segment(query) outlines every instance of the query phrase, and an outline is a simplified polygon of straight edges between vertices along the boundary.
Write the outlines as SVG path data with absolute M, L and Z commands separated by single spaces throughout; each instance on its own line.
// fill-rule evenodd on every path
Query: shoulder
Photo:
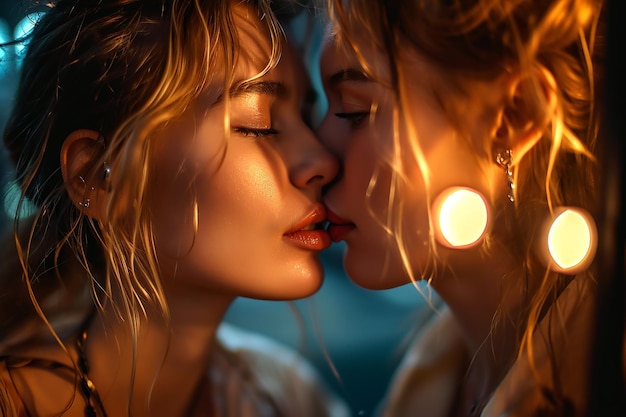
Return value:
M 25 407 L 23 400 L 18 391 L 8 366 L 6 357 L 0 357 L 0 417 L 28 417 L 29 415 Z
M 578 277 L 572 281 L 548 310 L 538 325 L 532 340 L 532 358 L 527 351 L 522 351 L 497 389 L 484 412 L 485 416 L 516 415 L 557 415 L 556 409 L 570 410 L 570 415 L 582 415 L 587 406 L 587 397 L 590 375 L 590 367 L 584 365 L 592 360 L 597 302 L 597 283 L 588 277 Z
M 76 384 L 71 369 L 65 367 L 59 363 L 47 360 L 31 359 L 22 359 L 4 356 L 0 358 L 0 417 L 19 417 L 53 415 L 62 415 L 66 417 L 84 417 L 84 402 L 81 396 L 77 394 Z
M 233 356 L 235 360 L 240 361 L 249 369 L 258 385 L 274 399 L 285 415 L 296 415 L 304 417 L 347 417 L 349 413 L 346 404 L 326 386 L 313 366 L 301 355 L 294 350 L 266 336 L 248 331 L 223 323 L 218 330 L 218 341 L 224 350 Z
M 392 377 L 390 386 L 380 407 L 377 414 L 381 416 L 392 416 L 397 417 L 421 414 L 432 416 L 449 416 L 449 407 L 453 402 L 459 382 L 467 365 L 468 355 L 463 343 L 460 331 L 451 313 L 445 306 L 434 312 L 408 347 L 400 364 Z
M 27 415 L 23 407 L 22 401 L 17 392 L 6 365 L 6 361 L 2 358 L 0 358 L 0 417 L 22 417 Z

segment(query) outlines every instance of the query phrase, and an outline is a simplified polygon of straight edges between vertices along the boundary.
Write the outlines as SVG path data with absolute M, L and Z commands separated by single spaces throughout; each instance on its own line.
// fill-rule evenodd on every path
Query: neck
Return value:
M 108 416 L 121 416 L 129 414 L 129 405 L 133 416 L 184 416 L 194 403 L 194 395 L 198 388 L 205 380 L 214 346 L 216 331 L 234 297 L 214 294 L 198 287 L 177 286 L 168 288 L 167 294 L 170 311 L 169 327 L 159 313 L 150 313 L 139 319 L 137 336 L 135 344 L 126 322 L 120 323 L 110 307 L 93 319 L 89 327 L 85 350 L 90 366 L 90 376 L 97 388 Z M 133 376 L 132 369 L 137 370 Z
M 501 252 L 493 251 L 499 256 L 485 257 L 467 250 L 467 253 L 454 255 L 460 257 L 468 257 L 460 262 L 456 258 L 454 264 L 463 266 L 455 270 L 447 270 L 445 274 L 438 274 L 432 285 L 451 310 L 461 330 L 471 362 L 466 375 L 466 385 L 470 387 L 472 399 L 467 401 L 474 402 L 488 397 L 506 374 L 517 353 L 519 330 L 519 317 L 524 301 L 523 297 L 525 281 L 522 271 L 514 267 L 515 263 Z

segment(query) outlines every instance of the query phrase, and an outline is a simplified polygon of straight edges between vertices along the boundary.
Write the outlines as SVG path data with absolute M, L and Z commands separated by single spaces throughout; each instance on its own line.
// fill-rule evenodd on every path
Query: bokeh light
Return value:
M 43 16 L 44 12 L 35 12 L 27 15 L 18 22 L 14 29 L 13 34 L 13 38 L 17 40 L 22 38 L 30 33 L 33 29 L 37 21 Z M 18 64 L 18 67 L 25 53 L 28 44 L 27 40 L 23 42 L 20 42 L 15 45 L 15 51 Z
M 11 63 L 10 58 L 9 46 L 0 47 L 0 78 L 4 75 L 9 72 Z M 12 40 L 8 23 L 2 19 L 0 19 L 0 45 L 4 45 Z
M 442 192 L 435 202 L 434 213 L 438 230 L 435 234 L 439 243 L 450 248 L 467 248 L 479 243 L 486 232 L 488 224 L 488 211 L 487 204 L 483 196 L 475 190 L 461 187 L 454 187 Z
M 566 270 L 570 270 L 582 264 L 589 256 L 594 246 L 594 228 L 593 223 L 585 213 L 572 208 L 566 208 L 554 218 L 549 228 L 548 235 L 548 248 L 551 258 L 559 269 Z

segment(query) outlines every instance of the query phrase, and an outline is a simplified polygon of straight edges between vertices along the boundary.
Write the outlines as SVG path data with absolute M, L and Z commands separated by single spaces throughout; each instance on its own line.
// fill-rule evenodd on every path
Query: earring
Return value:
M 90 207 L 90 198 L 86 197 L 83 200 L 78 203 L 81 207 L 85 208 L 85 209 Z M 87 194 L 86 188 L 87 184 L 85 179 L 81 174 L 79 177 L 85 188 L 85 194 Z M 96 189 L 92 186 L 91 188 L 90 186 L 90 190 L 93 191 Z
M 107 166 L 105 161 L 104 167 L 104 171 L 103 180 L 105 180 L 105 181 L 109 178 L 111 171 L 111 169 L 109 165 L 108 164 Z
M 496 156 L 496 163 L 504 169 L 509 190 L 507 196 L 510 201 L 513 202 L 515 201 L 515 185 L 513 175 L 511 168 L 512 160 L 512 149 L 507 149 L 502 152 L 499 152 Z
M 574 274 L 584 271 L 594 259 L 597 247 L 597 230 L 595 222 L 589 212 L 579 207 L 558 207 L 544 223 L 539 240 L 540 244 L 540 255 L 548 267 L 557 272 L 567 274 Z
M 465 187 L 452 187 L 443 191 L 435 200 L 433 204 L 434 228 L 434 233 L 436 241 L 443 246 L 450 248 L 465 249 L 475 246 L 483 239 L 487 232 L 489 224 L 489 210 L 486 200 L 478 191 Z

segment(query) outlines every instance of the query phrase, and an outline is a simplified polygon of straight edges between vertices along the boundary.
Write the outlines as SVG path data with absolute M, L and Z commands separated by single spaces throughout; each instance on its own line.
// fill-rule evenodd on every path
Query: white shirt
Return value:
M 346 417 L 350 415 L 347 405 L 328 389 L 310 363 L 293 350 L 265 336 L 240 329 L 223 322 L 218 331 L 217 339 L 221 348 L 211 369 L 210 377 L 217 392 L 213 393 L 213 398 L 224 399 L 219 405 L 220 416 L 255 417 Z
M 469 363 L 469 357 L 456 322 L 450 311 L 446 307 L 432 318 L 409 348 L 393 378 L 390 387 L 380 410 L 380 417 L 402 417 L 406 416 L 447 417 L 451 415 L 458 393 L 458 389 Z M 589 357 L 592 346 L 596 299 L 596 283 L 580 277 L 573 280 L 559 296 L 538 325 L 533 342 L 535 369 L 542 381 L 551 381 L 552 374 L 557 373 L 564 395 L 574 407 L 574 416 L 583 416 L 586 410 L 589 379 Z M 544 409 L 548 403 L 536 381 L 526 353 L 519 356 L 492 395 L 482 412 L 480 417 L 529 416 L 541 415 L 538 411 Z M 550 335 L 553 352 L 557 352 L 553 368 L 546 350 L 546 335 Z

